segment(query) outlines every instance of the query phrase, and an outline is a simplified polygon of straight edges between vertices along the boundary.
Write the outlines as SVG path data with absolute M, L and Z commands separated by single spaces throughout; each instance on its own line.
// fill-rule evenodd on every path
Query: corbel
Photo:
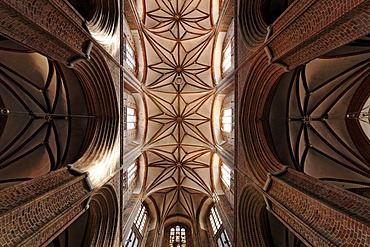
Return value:
M 73 68 L 75 64 L 83 60 L 90 60 L 90 54 L 92 50 L 93 44 L 94 44 L 92 40 L 89 40 L 89 42 L 86 49 L 85 53 L 85 57 L 77 57 L 71 60 L 67 63 L 67 67 L 69 68 Z

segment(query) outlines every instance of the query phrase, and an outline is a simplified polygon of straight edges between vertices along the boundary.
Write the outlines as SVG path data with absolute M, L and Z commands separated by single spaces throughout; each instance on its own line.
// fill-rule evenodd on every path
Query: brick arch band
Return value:
M 88 19 L 87 25 L 90 31 L 91 32 L 103 36 L 108 37 L 113 35 L 116 31 L 118 26 L 119 14 L 119 2 L 116 0 L 94 0 L 94 10 L 91 15 L 91 19 Z
M 267 25 L 263 18 L 262 9 L 264 1 L 260 0 L 253 0 L 251 1 L 241 1 L 240 6 L 239 20 L 241 24 L 241 28 L 240 30 L 242 34 L 248 48 L 251 49 L 257 48 L 263 41 L 266 35 L 267 31 Z
M 239 223 L 241 228 L 241 232 L 246 233 L 241 236 L 243 246 L 259 246 L 263 247 L 272 246 L 272 243 L 268 223 L 268 214 L 266 209 L 266 205 L 262 196 L 252 185 L 246 185 L 243 190 L 241 195 L 241 199 L 238 212 L 239 216 Z
M 108 67 L 102 55 L 99 51 L 92 49 L 90 61 L 85 60 L 77 64 L 74 70 L 81 83 L 86 95 L 87 106 L 90 115 L 95 116 L 88 127 L 94 130 L 89 132 L 94 134 L 89 136 L 88 146 L 85 146 L 85 154 L 75 164 L 77 167 L 84 168 L 84 165 L 98 160 L 102 157 L 105 157 L 112 152 L 117 135 L 118 129 L 118 104 L 116 98 L 116 93 L 114 89 L 114 84 Z
M 89 214 L 87 225 L 85 238 L 82 246 L 93 246 L 98 247 L 113 246 L 115 240 L 116 232 L 118 221 L 118 206 L 117 197 L 114 189 L 110 186 L 105 186 L 100 189 L 93 195 L 90 203 Z

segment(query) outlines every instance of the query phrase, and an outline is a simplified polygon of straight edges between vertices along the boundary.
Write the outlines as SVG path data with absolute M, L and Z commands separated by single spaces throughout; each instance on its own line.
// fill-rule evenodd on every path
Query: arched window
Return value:
M 137 162 L 133 162 L 135 163 L 132 163 L 129 167 L 127 171 L 128 183 L 129 185 L 133 182 L 137 175 L 137 166 L 138 168 Z
M 147 213 L 146 209 L 144 205 L 141 205 L 141 207 L 138 212 L 128 235 L 124 244 L 124 247 L 135 247 L 139 246 L 143 238 L 144 229 L 147 218 Z
M 232 246 L 228 236 L 227 233 L 223 227 L 223 224 L 220 216 L 216 208 L 214 207 L 212 207 L 210 212 L 209 219 L 211 223 L 212 228 L 214 235 L 215 242 L 216 242 L 218 247 L 230 247 Z
M 131 228 L 130 232 L 127 239 L 126 239 L 124 247 L 137 247 L 139 243 L 139 239 L 135 232 L 132 228 Z
M 222 224 L 222 222 L 218 212 L 216 208 L 212 206 L 210 215 L 209 217 L 214 234 L 218 233 L 217 232 L 220 228 Z
M 131 70 L 132 71 L 134 71 L 136 66 L 136 63 L 134 51 L 132 46 L 126 37 L 124 40 L 125 44 L 124 45 L 124 58 L 128 66 Z
M 126 121 L 127 125 L 127 130 L 131 130 L 136 128 L 136 110 L 134 108 L 128 107 L 126 109 L 127 123 Z
M 223 164 L 221 166 L 221 178 L 225 185 L 230 188 L 231 182 L 231 170 L 227 165 Z
M 221 66 L 223 77 L 234 68 L 234 60 L 233 62 L 234 56 L 234 49 L 235 45 L 234 38 L 234 21 L 231 21 L 230 25 L 224 39 L 222 53 L 222 66 Z
M 222 68 L 222 72 L 225 73 L 231 68 L 232 64 L 232 42 L 229 42 L 226 47 L 223 53 Z
M 226 132 L 231 132 L 232 130 L 233 118 L 232 109 L 230 108 L 226 109 L 224 109 L 222 115 L 222 130 Z
M 178 226 L 171 227 L 170 230 L 170 236 L 169 247 L 186 247 L 186 232 L 184 227 L 177 225 Z
M 140 234 L 143 234 L 143 230 L 146 222 L 147 216 L 147 214 L 146 209 L 144 205 L 142 205 L 134 221 L 134 223 L 137 229 L 139 230 Z

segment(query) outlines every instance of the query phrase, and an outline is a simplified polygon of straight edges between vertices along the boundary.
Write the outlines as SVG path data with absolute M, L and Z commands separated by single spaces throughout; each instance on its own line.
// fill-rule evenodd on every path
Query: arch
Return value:
M 73 164 L 76 168 L 89 171 L 92 183 L 95 185 L 104 179 L 106 174 L 101 171 L 109 172 L 110 161 L 119 156 L 118 137 L 119 120 L 118 107 L 118 102 L 114 84 L 110 71 L 106 63 L 103 55 L 97 50 L 93 49 L 91 53 L 91 57 L 90 61 L 86 60 L 79 62 L 74 68 L 75 73 L 80 80 L 85 93 L 89 114 L 94 117 L 90 119 L 88 127 L 93 130 L 89 131 L 88 142 L 90 144 L 85 146 L 85 154 L 77 161 Z
M 240 197 L 239 208 L 238 212 L 239 224 L 241 233 L 242 241 L 243 246 L 273 246 L 268 224 L 268 214 L 264 200 L 261 194 L 251 185 L 246 185 L 243 190 Z
M 109 186 L 104 186 L 95 193 L 92 197 L 90 203 L 89 215 L 85 238 L 82 246 L 99 246 L 103 247 L 108 246 L 114 246 L 116 238 L 117 227 L 118 221 L 118 203 L 115 191 L 113 187 Z
M 119 1 L 115 0 L 86 0 L 84 1 L 68 0 L 72 5 L 80 14 L 86 21 L 86 25 L 94 38 L 99 42 L 104 45 L 110 43 L 112 36 L 116 33 L 118 25 L 119 17 L 119 12 L 120 8 Z
M 240 24 L 240 30 L 243 36 L 247 48 L 254 50 L 263 42 L 267 33 L 267 26 L 268 26 L 264 20 L 263 16 L 264 4 L 265 1 L 259 0 L 254 0 L 250 1 L 240 1 L 240 11 L 238 15 Z
M 241 101 L 239 105 L 240 119 L 239 118 L 244 151 L 246 158 L 249 162 L 246 162 L 246 168 L 252 179 L 262 186 L 265 182 L 269 172 L 280 170 L 283 166 L 275 156 L 270 147 L 267 134 L 268 128 L 268 108 L 271 102 L 270 92 L 275 88 L 276 84 L 285 71 L 282 67 L 273 64 L 269 64 L 266 54 L 261 51 L 256 57 L 250 72 L 247 76 L 245 86 L 243 90 Z

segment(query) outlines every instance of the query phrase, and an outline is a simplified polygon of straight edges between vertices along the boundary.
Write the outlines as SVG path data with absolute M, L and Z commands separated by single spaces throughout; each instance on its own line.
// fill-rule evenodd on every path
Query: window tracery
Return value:
M 170 237 L 169 246 L 172 247 L 186 247 L 186 231 L 184 227 L 182 226 L 177 225 L 175 226 L 170 228 Z
M 214 207 L 212 207 L 210 213 L 209 218 L 214 235 L 214 237 L 218 247 L 228 247 L 232 246 L 226 231 L 223 226 L 223 223 L 219 214 L 216 208 Z

